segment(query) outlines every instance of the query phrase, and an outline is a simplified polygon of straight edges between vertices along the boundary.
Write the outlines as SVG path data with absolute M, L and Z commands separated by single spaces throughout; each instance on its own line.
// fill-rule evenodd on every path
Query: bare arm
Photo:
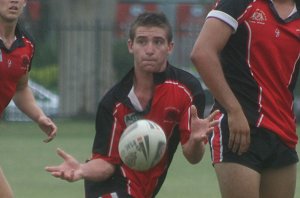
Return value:
M 204 119 L 200 119 L 197 114 L 197 110 L 194 104 L 191 108 L 191 134 L 189 139 L 187 143 L 186 143 L 182 146 L 184 155 L 189 162 L 193 164 L 198 163 L 202 158 L 204 154 L 205 150 L 205 143 L 206 143 L 208 139 L 208 135 L 212 132 L 214 126 L 218 124 L 218 121 L 213 119 L 218 111 L 216 111 L 211 114 L 206 118 Z
M 244 114 L 241 106 L 237 99 L 230 88 L 224 76 L 219 58 L 220 53 L 228 41 L 231 34 L 232 34 L 233 30 L 230 26 L 220 20 L 213 18 L 208 18 L 205 23 L 198 37 L 191 54 L 191 59 L 205 83 L 209 88 L 213 95 L 226 110 L 228 114 L 228 120 L 230 133 L 229 144 L 229 148 L 232 148 L 232 151 L 241 154 L 247 150 L 250 142 L 250 131 L 248 122 Z
M 11 188 L 0 166 L 0 197 L 3 198 L 13 198 L 13 193 Z
M 83 164 L 79 163 L 74 157 L 60 149 L 57 149 L 57 151 L 58 155 L 62 157 L 64 161 L 64 162 L 57 166 L 49 166 L 44 169 L 49 172 L 53 175 L 53 176 L 70 182 L 74 182 L 83 179 L 85 179 L 93 181 L 103 181 L 107 179 L 113 174 L 115 170 L 115 166 L 101 159 L 95 159 Z
M 52 140 L 55 136 L 57 131 L 57 127 L 56 126 L 51 120 L 51 119 L 46 116 L 42 110 L 37 104 L 34 97 L 32 92 L 28 84 L 28 74 L 27 74 L 20 80 L 17 86 L 17 90 L 13 99 L 17 107 L 23 112 L 30 118 L 38 124 L 41 129 L 45 132 L 48 137 L 44 142 L 48 142 Z

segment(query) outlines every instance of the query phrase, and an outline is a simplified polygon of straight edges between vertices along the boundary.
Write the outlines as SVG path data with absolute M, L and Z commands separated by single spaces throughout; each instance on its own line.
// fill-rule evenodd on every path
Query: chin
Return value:
M 18 20 L 19 15 L 9 15 L 11 16 L 7 16 L 5 19 L 6 21 L 10 23 L 14 22 Z
M 158 66 L 150 65 L 146 65 L 142 68 L 144 68 L 144 71 L 151 72 L 158 72 L 159 70 L 160 69 L 156 67 Z

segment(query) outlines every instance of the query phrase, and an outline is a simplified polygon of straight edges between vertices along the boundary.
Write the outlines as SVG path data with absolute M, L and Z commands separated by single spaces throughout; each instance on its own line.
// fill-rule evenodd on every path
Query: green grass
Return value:
M 0 122 L 0 154 L 1 158 L 0 165 L 3 169 L 14 191 L 16 198 L 84 198 L 83 181 L 73 183 L 69 183 L 53 177 L 48 173 L 44 171 L 44 167 L 48 165 L 56 165 L 61 163 L 61 159 L 56 154 L 56 148 L 59 147 L 70 153 L 80 161 L 84 161 L 90 156 L 94 135 L 94 121 L 57 121 L 59 129 L 58 135 L 55 140 L 47 144 L 41 141 L 46 137 L 39 130 L 37 126 L 31 122 L 26 123 L 6 122 Z M 216 177 L 210 161 L 209 152 L 208 147 L 206 153 L 202 162 L 196 165 L 190 165 L 184 159 L 181 152 L 181 148 L 179 147 L 169 171 L 167 178 L 157 198 L 164 198 L 168 197 L 177 198 L 187 197 L 194 198 L 203 197 L 216 198 L 220 197 Z M 300 197 L 300 175 L 298 172 L 297 180 L 296 193 L 295 197 Z M 298 145 L 298 153 L 300 151 Z M 298 171 L 300 166 L 298 163 Z

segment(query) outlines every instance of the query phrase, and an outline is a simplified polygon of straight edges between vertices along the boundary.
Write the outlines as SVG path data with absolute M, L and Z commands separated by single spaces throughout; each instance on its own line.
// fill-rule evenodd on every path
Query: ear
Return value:
M 133 42 L 131 39 L 128 39 L 127 44 L 128 49 L 129 53 L 133 53 L 133 48 L 132 50 Z
M 168 45 L 168 54 L 171 54 L 174 48 L 174 43 L 172 40 Z

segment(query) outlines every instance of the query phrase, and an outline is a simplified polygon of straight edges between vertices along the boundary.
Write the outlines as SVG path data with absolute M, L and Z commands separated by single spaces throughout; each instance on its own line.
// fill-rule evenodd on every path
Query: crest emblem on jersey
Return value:
M 261 10 L 260 9 L 256 9 L 252 16 L 250 17 L 250 21 L 254 23 L 262 24 L 266 24 L 265 23 L 267 20 L 266 14 Z
M 30 61 L 29 57 L 27 55 L 23 55 L 21 58 L 22 62 L 20 63 L 22 63 L 21 67 L 23 68 L 21 69 L 28 70 L 29 69 L 29 65 Z

